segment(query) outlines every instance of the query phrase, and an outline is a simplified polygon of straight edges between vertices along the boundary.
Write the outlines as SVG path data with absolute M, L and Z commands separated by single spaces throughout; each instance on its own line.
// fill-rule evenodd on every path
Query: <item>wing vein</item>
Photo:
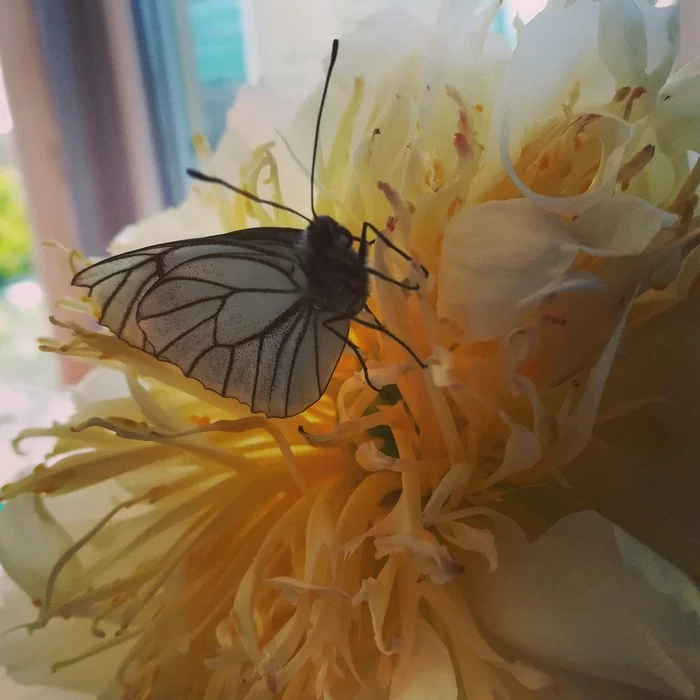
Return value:
M 289 410 L 289 401 L 292 383 L 292 378 L 294 374 L 295 367 L 301 345 L 308 329 L 309 320 L 311 316 L 311 312 L 308 308 L 304 322 L 304 326 L 294 349 L 290 365 L 290 369 L 285 401 L 285 414 L 287 414 Z
M 218 312 L 214 312 L 214 313 L 207 317 L 201 320 L 180 334 L 170 341 L 159 351 L 157 351 L 157 355 L 159 356 L 163 354 L 168 350 L 175 344 L 205 323 L 211 320 Z

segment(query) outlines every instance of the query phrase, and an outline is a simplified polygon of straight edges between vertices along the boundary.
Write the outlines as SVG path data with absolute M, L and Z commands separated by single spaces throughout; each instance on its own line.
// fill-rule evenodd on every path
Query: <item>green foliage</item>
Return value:
M 11 170 L 5 169 L 0 171 L 0 286 L 14 278 L 26 275 L 32 270 L 32 246 L 30 229 L 17 178 Z

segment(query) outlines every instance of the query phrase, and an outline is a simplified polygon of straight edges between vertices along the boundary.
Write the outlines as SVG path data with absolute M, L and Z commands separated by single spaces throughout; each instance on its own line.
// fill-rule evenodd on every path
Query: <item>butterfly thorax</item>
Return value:
M 353 239 L 349 231 L 328 216 L 319 216 L 311 223 L 305 232 L 304 248 L 308 251 L 303 267 L 309 283 L 309 293 L 313 298 L 315 307 L 328 311 L 334 311 L 349 317 L 358 313 L 366 303 L 368 292 L 368 277 L 365 267 L 365 261 L 360 259 L 357 251 L 352 247 Z

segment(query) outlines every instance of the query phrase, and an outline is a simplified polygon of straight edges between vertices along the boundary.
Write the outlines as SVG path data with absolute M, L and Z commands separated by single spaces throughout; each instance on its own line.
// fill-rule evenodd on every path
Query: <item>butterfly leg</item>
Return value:
M 388 282 L 393 284 L 403 289 L 411 291 L 417 291 L 420 287 L 416 284 L 410 284 L 402 282 L 391 277 L 373 268 L 365 267 L 364 270 L 371 275 Z
M 384 326 L 369 307 L 367 303 L 364 306 L 364 310 L 370 315 L 376 324 L 378 326 L 382 328 L 383 330 Z
M 342 315 L 327 320 L 324 325 L 334 322 L 342 320 L 351 320 L 367 328 L 383 333 L 405 349 L 422 369 L 426 369 L 429 366 L 421 360 L 408 344 L 385 327 L 374 315 L 366 304 L 364 308 L 373 318 L 375 323 L 368 322 L 355 316 Z M 337 335 L 342 336 L 333 329 L 328 328 Z M 359 358 L 359 348 L 355 351 Z M 366 367 L 362 359 L 362 363 L 366 373 Z M 351 341 L 342 338 L 350 344 Z
M 375 235 L 378 238 L 386 245 L 406 260 L 410 262 L 415 262 L 415 260 L 407 253 L 395 244 L 375 226 L 370 221 L 366 221 L 363 223 L 362 238 L 366 239 L 366 233 L 367 229 L 371 230 Z M 426 267 L 419 263 L 419 265 L 426 279 L 430 275 Z
M 328 324 L 341 320 L 345 320 L 349 317 L 344 316 L 338 317 L 329 319 L 323 323 L 324 327 L 341 340 L 352 350 L 358 359 L 362 367 L 365 380 L 368 386 L 376 392 L 380 392 L 381 388 L 376 387 L 371 380 L 369 376 L 368 368 L 359 348 L 355 343 Z
M 383 333 L 406 350 L 422 369 L 426 369 L 429 366 L 421 360 L 408 344 L 389 330 L 382 324 L 378 320 L 376 324 L 374 324 L 354 316 L 350 318 L 351 320 L 367 328 Z

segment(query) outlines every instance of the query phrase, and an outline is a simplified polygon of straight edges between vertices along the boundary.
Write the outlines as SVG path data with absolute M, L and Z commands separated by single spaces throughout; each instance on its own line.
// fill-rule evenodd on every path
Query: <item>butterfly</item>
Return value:
M 110 257 L 79 272 L 72 280 L 73 286 L 86 287 L 101 309 L 99 322 L 129 344 L 179 367 L 183 373 L 224 397 L 232 397 L 269 417 L 288 417 L 304 411 L 324 394 L 345 346 L 349 347 L 360 359 L 368 383 L 372 386 L 360 349 L 348 338 L 351 320 L 385 334 L 403 346 L 424 367 L 410 347 L 378 321 L 367 306 L 370 274 L 409 290 L 418 286 L 396 280 L 368 266 L 368 229 L 409 262 L 412 258 L 366 221 L 358 238 L 329 216 L 318 216 L 314 210 L 313 187 L 321 115 L 338 49 L 337 39 L 333 45 L 316 126 L 312 166 L 311 218 L 281 204 L 255 196 L 220 179 L 189 169 L 188 173 L 195 178 L 224 186 L 255 201 L 295 213 L 309 222 L 307 228 L 259 227 L 211 236 L 158 244 Z M 371 321 L 358 317 L 363 311 L 369 313 Z

